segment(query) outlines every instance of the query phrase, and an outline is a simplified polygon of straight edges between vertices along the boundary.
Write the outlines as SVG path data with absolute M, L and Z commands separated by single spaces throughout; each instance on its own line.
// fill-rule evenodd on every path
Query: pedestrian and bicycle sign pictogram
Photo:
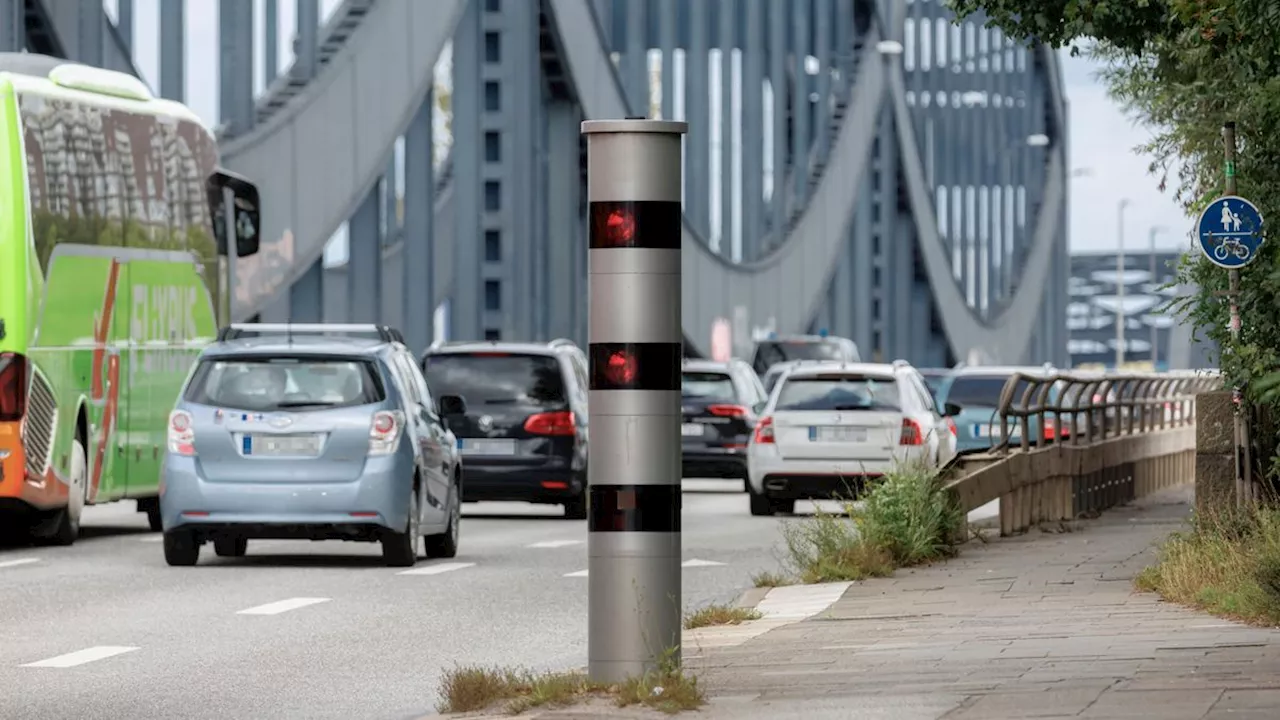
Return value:
M 1203 254 L 1213 263 L 1226 269 L 1237 269 L 1248 265 L 1255 259 L 1264 240 L 1263 229 L 1263 219 L 1257 207 L 1250 201 L 1238 196 L 1228 195 L 1215 200 L 1201 213 L 1197 226 L 1197 238 Z

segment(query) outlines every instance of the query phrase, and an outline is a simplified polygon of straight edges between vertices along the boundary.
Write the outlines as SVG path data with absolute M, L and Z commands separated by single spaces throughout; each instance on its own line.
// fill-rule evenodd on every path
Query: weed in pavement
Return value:
M 745 621 L 761 619 L 763 615 L 758 609 L 741 607 L 724 604 L 711 604 L 687 615 L 684 620 L 684 629 L 691 629 L 711 626 L 738 625 Z
M 782 574 L 767 571 L 763 571 L 752 576 L 753 586 L 757 588 L 771 588 L 788 586 L 794 583 L 792 579 Z

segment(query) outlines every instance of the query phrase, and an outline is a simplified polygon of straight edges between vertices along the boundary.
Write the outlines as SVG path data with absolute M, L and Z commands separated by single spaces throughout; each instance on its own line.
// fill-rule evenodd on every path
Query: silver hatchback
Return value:
M 437 406 L 416 362 L 393 329 L 373 326 L 302 326 L 236 325 L 220 333 L 219 341 L 203 350 L 168 420 L 168 440 L 160 492 L 164 554 L 169 565 L 196 565 L 202 544 L 212 541 L 217 556 L 244 556 L 250 538 L 380 541 L 385 562 L 396 567 L 416 564 L 419 538 L 425 538 L 426 557 L 453 557 L 458 549 L 462 470 L 455 439 L 443 417 L 465 411 L 461 397 L 442 396 Z M 374 338 L 334 336 L 343 331 L 373 330 Z

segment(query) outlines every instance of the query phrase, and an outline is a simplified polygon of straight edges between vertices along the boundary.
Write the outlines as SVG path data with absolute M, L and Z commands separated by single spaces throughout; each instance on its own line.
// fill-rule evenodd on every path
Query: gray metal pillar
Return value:
M 320 19 L 319 0 L 297 0 L 296 9 L 296 28 L 294 40 L 295 59 L 291 71 L 300 79 L 309 79 L 315 75 L 317 60 Z
M 683 335 L 681 323 L 681 137 L 688 125 L 669 121 L 626 120 L 582 123 L 588 142 L 588 188 L 590 204 L 590 427 L 593 459 L 589 466 L 588 554 L 589 562 L 588 672 L 593 681 L 615 683 L 656 670 L 663 662 L 679 662 L 681 635 L 681 447 L 678 427 L 681 421 L 680 373 Z
M 733 130 L 737 116 L 733 109 L 733 75 L 732 52 L 736 44 L 736 19 L 739 9 L 735 0 L 720 0 L 719 12 L 720 84 L 720 164 L 719 171 L 720 207 L 715 210 L 720 216 L 720 233 L 718 253 L 726 257 L 733 258 L 733 229 L 736 219 L 733 214 Z
M 816 86 L 818 101 L 815 126 L 816 132 L 817 156 L 825 168 L 831 148 L 832 130 L 831 126 L 830 101 L 831 96 L 830 71 L 832 66 L 831 47 L 831 26 L 827 23 L 833 23 L 832 0 L 816 0 L 815 7 L 814 33 L 815 37 L 815 55 L 818 61 L 819 70 Z
M 117 11 L 116 28 L 126 48 L 132 53 L 134 44 L 133 40 L 134 36 L 134 15 L 133 0 L 117 0 Z
M 747 2 L 743 9 L 745 13 L 745 31 L 742 47 L 742 200 L 741 204 L 742 258 L 744 262 L 752 261 L 760 255 L 766 217 L 763 190 L 764 155 L 763 128 L 764 109 L 763 100 L 764 59 L 766 54 L 765 35 L 765 13 L 767 8 L 762 2 Z
M 77 10 L 78 26 L 78 47 L 74 49 L 66 48 L 77 61 L 97 67 L 104 67 L 104 57 L 105 25 L 106 19 L 101 0 L 80 0 Z
M 432 343 L 435 304 L 434 276 L 435 272 L 434 241 L 435 180 L 434 175 L 432 129 L 434 109 L 434 94 L 429 92 L 405 134 L 404 153 L 404 226 L 402 230 L 403 273 L 401 327 L 408 347 L 417 355 Z
M 806 70 L 806 62 L 809 46 L 809 24 L 811 5 L 807 2 L 792 2 L 792 88 L 791 106 L 792 120 L 791 148 L 793 185 L 788 214 L 797 213 L 803 206 L 810 180 L 809 173 L 810 127 L 811 117 L 809 100 L 811 79 Z
M 675 50 L 678 41 L 677 18 L 677 4 L 680 0 L 663 0 L 658 8 L 659 18 L 659 44 L 662 54 L 661 86 L 662 90 L 662 119 L 675 119 L 674 108 L 674 97 L 675 79 L 674 64 Z
M 770 246 L 776 246 L 785 240 L 786 223 L 787 121 L 787 93 L 786 60 L 787 55 L 786 12 L 788 0 L 772 0 L 770 7 L 770 38 L 769 47 L 772 100 L 772 144 L 773 154 L 770 236 Z
M 547 157 L 556 159 L 547 166 L 547 202 L 548 264 L 552 279 L 547 289 L 548 333 L 551 337 L 567 337 L 579 342 L 586 340 L 579 333 L 580 321 L 587 316 L 581 299 L 586 297 L 585 276 L 578 273 L 580 248 L 581 175 L 579 162 L 570 160 L 578 157 L 580 152 L 580 112 L 572 102 L 555 101 L 548 108 L 548 140 Z
M 646 0 L 625 0 L 626 13 L 625 17 L 626 43 L 623 54 L 624 84 L 629 106 L 634 114 L 649 116 L 649 80 L 646 36 L 647 30 Z
M 279 17 L 277 0 L 265 0 L 264 17 L 264 88 L 269 88 L 278 75 L 278 57 Z
M 0 52 L 21 52 L 26 49 L 25 15 L 24 0 L 0 0 Z
M 382 272 L 382 249 L 379 230 L 380 214 L 378 190 L 374 188 L 366 196 L 349 220 L 347 276 L 347 300 L 348 318 L 349 322 L 374 323 L 381 321 Z
M 160 86 L 160 93 L 163 98 L 185 103 L 185 18 L 186 0 L 170 0 L 159 4 Z
M 324 274 L 323 259 L 317 259 L 289 289 L 289 322 L 298 323 L 315 323 L 324 322 Z
M 452 153 L 455 239 L 453 250 L 454 269 L 448 329 L 451 339 L 483 339 L 481 300 L 483 295 L 482 264 L 486 232 L 481 230 L 482 185 L 481 172 L 481 137 L 482 37 L 480 3 L 471 1 L 463 12 L 453 39 Z M 506 257 L 510 239 L 501 236 L 501 229 L 495 229 L 502 257 Z
M 688 4 L 690 40 L 685 55 L 685 114 L 689 127 L 685 142 L 686 149 L 686 174 L 685 215 L 693 230 L 706 240 L 710 240 L 709 209 L 710 202 L 709 105 L 709 2 L 694 2 Z
M 219 79 L 220 91 L 219 114 L 222 121 L 228 124 L 233 135 L 246 132 L 252 128 L 255 113 L 253 75 L 253 21 L 254 9 L 253 0 L 220 0 L 219 11 Z
M 872 187 L 873 174 L 877 172 L 873 163 L 868 163 L 865 176 L 859 186 L 859 196 L 850 229 L 850 236 L 844 260 L 850 267 L 852 297 L 847 301 L 852 305 L 854 341 L 858 345 L 861 357 L 867 361 L 873 356 L 873 326 L 875 319 L 872 313 L 874 299 L 878 291 L 874 279 L 876 261 L 872 251 L 874 230 L 871 220 L 873 202 Z

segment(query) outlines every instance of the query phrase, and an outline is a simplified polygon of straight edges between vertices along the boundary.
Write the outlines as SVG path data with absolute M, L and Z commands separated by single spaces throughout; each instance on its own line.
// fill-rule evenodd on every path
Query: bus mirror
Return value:
M 212 219 L 218 256 L 228 255 L 228 244 L 226 227 L 225 197 L 231 196 L 235 213 L 234 221 L 237 257 L 253 256 L 259 251 L 261 222 L 259 194 L 256 185 L 244 178 L 225 170 L 217 170 L 206 181 L 206 191 Z

